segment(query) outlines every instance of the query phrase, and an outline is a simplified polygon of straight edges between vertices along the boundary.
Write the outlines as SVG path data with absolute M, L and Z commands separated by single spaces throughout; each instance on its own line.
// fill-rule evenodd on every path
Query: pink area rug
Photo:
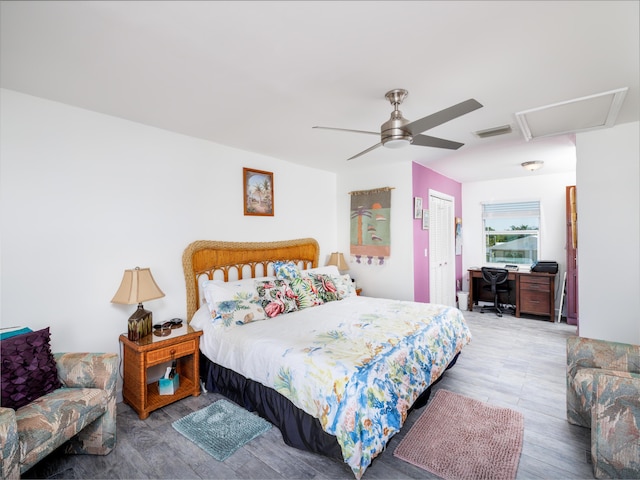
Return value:
M 511 409 L 495 406 L 445 390 L 438 390 L 433 399 L 399 444 L 394 452 L 396 457 L 448 480 L 478 479 L 489 479 L 504 480 L 515 479 L 521 454 L 524 428 L 524 418 L 522 414 Z

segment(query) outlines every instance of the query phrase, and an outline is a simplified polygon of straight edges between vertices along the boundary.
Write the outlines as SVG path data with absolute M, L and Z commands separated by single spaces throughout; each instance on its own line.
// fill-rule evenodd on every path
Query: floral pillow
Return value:
M 318 291 L 311 278 L 306 276 L 291 280 L 290 283 L 291 288 L 297 297 L 297 306 L 299 310 L 323 304 L 325 302 L 318 297 Z
M 290 281 L 296 278 L 300 278 L 300 272 L 296 264 L 292 262 L 286 262 L 278 261 L 273 263 L 275 274 L 277 279 L 282 280 L 286 280 Z
M 297 303 L 297 298 L 288 281 L 275 279 L 277 280 L 271 280 L 256 282 L 256 289 L 262 306 L 267 316 L 271 318 L 275 317 L 281 314 L 289 313 L 298 310 Z
M 312 273 L 308 275 L 314 287 L 317 291 L 317 295 L 324 303 L 334 301 L 342 299 L 340 298 L 334 277 L 326 274 L 314 274 Z
M 254 278 L 238 279 L 226 281 L 220 279 L 212 280 L 204 280 L 199 283 L 199 294 L 200 306 L 207 303 L 205 292 L 205 286 L 208 285 L 215 284 L 224 286 L 229 289 L 236 290 L 245 290 L 248 292 L 252 292 L 255 296 L 255 281 L 262 280 L 275 279 L 274 275 Z
M 357 296 L 356 289 L 352 280 L 349 274 L 345 274 L 337 277 L 332 276 L 335 282 L 338 292 L 339 298 L 342 299 L 353 296 Z
M 253 283 L 252 288 L 248 288 L 246 283 L 227 283 L 219 281 L 206 281 L 203 286 L 204 295 L 210 311 L 214 323 L 220 322 L 226 326 L 247 324 L 256 321 L 266 319 L 266 315 Z

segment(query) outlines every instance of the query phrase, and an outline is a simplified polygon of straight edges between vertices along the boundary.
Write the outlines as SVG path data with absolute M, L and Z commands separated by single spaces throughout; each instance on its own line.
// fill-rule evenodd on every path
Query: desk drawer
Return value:
M 164 348 L 149 352 L 147 355 L 147 365 L 154 365 L 169 361 L 187 355 L 196 353 L 196 342 L 192 340 L 189 341 L 169 346 Z
M 522 290 L 529 291 L 550 292 L 550 278 L 535 276 L 524 275 L 520 277 L 520 287 Z
M 548 285 L 546 291 L 541 291 L 521 290 L 520 299 L 520 312 L 525 313 L 544 315 L 550 315 L 550 299 L 548 293 Z

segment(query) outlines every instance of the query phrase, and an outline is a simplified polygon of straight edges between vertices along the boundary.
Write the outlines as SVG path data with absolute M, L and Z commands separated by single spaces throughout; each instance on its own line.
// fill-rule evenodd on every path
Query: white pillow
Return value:
M 215 322 L 221 322 L 226 326 L 241 325 L 255 321 L 267 319 L 256 290 L 255 283 L 256 279 L 247 279 L 230 282 L 224 282 L 217 280 L 204 282 L 203 287 L 204 296 L 210 311 L 211 316 Z
M 263 276 L 265 277 L 250 278 L 225 282 L 217 280 L 215 281 L 226 286 L 233 289 L 238 289 L 250 291 L 254 292 L 256 288 L 256 282 L 258 281 L 273 280 L 277 277 L 273 276 Z
M 205 302 L 196 312 L 192 318 L 189 324 L 191 327 L 197 330 L 203 330 L 206 325 L 210 322 L 212 318 L 210 310 L 208 304 Z
M 249 291 L 255 290 L 255 281 L 271 280 L 277 278 L 274 276 L 264 276 L 264 277 L 241 279 L 242 280 L 234 280 L 227 282 L 222 281 L 224 280 L 210 280 L 204 279 L 199 282 L 199 293 L 200 305 L 207 303 L 205 292 L 205 285 L 209 284 L 213 282 L 223 285 L 228 285 L 233 287 L 231 288 L 236 288 L 243 289 Z

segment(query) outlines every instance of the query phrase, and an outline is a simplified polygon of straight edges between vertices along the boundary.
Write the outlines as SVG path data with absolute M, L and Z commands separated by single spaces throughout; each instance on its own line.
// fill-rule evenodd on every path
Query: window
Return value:
M 485 264 L 505 264 L 530 265 L 538 260 L 540 241 L 540 201 L 531 201 L 529 202 L 499 203 L 483 204 L 484 254 Z

